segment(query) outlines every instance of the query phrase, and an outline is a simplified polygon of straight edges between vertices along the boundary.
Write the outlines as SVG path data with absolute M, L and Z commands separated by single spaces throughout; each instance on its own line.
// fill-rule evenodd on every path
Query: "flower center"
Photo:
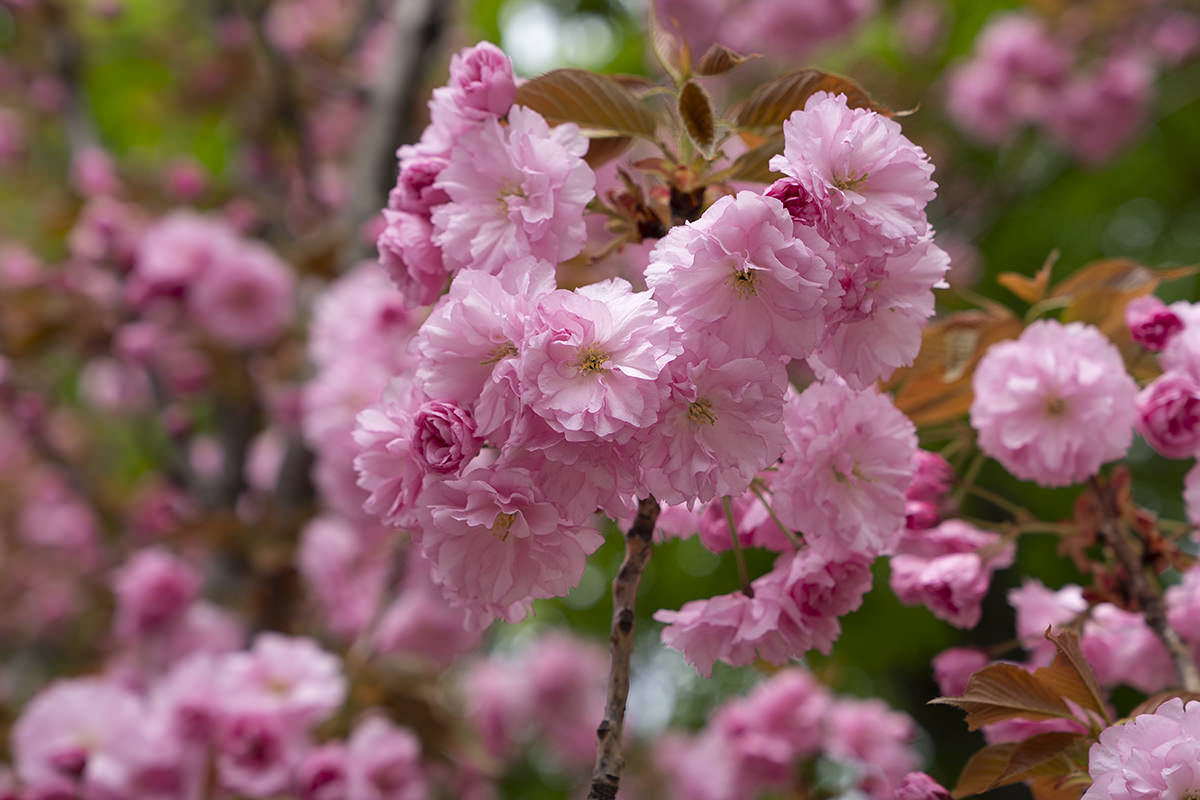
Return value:
M 754 270 L 747 268 L 743 268 L 739 269 L 735 267 L 730 278 L 732 284 L 735 291 L 740 298 L 745 298 L 757 295 L 757 290 L 758 276 Z
M 842 177 L 835 175 L 832 176 L 832 184 L 841 191 L 856 190 L 868 179 L 868 173 L 864 173 L 859 176 L 848 176 Z
M 609 371 L 605 366 L 612 356 L 593 345 L 584 348 L 580 351 L 578 360 L 574 364 L 583 375 L 603 374 Z
M 714 425 L 717 419 L 712 407 L 712 402 L 706 398 L 699 398 L 688 405 L 687 414 L 689 421 L 696 425 Z
M 1052 396 L 1046 401 L 1045 410 L 1048 417 L 1061 417 L 1066 413 L 1067 409 L 1065 401 L 1061 398 L 1057 396 Z
M 515 345 L 511 341 L 507 341 L 498 345 L 489 357 L 479 362 L 482 365 L 492 365 L 507 357 L 518 355 L 518 351 Z
M 491 533 L 503 542 L 507 539 L 516 515 L 512 513 L 500 513 L 496 518 L 491 527 Z

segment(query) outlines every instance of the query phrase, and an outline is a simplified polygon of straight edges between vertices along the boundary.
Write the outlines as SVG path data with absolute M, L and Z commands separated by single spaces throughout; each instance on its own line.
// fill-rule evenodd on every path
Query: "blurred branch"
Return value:
M 613 614 L 611 634 L 611 662 L 605 714 L 597 729 L 597 757 L 592 775 L 588 800 L 612 800 L 616 797 L 624 761 L 621 750 L 625 714 L 631 679 L 631 660 L 636 597 L 641 577 L 652 551 L 652 536 L 660 508 L 653 496 L 639 501 L 637 514 L 626 536 L 626 556 L 613 582 Z
M 44 43 L 52 70 L 64 88 L 63 119 L 72 153 L 78 153 L 98 144 L 98 136 L 87 107 L 82 81 L 84 58 L 84 45 L 71 26 L 68 11 L 58 2 L 45 2 L 42 9 L 47 29 Z
M 1147 567 L 1127 533 L 1127 528 L 1120 520 L 1114 488 L 1101 483 L 1095 476 L 1089 479 L 1089 486 L 1098 499 L 1101 512 L 1099 533 L 1126 572 L 1129 593 L 1138 604 L 1149 626 L 1163 643 L 1174 664 L 1183 688 L 1190 692 L 1200 692 L 1200 672 L 1188 646 L 1168 622 L 1161 587 L 1147 573 Z
M 338 261 L 344 271 L 369 254 L 370 248 L 362 241 L 361 230 L 364 224 L 385 205 L 387 194 L 395 181 L 396 171 L 395 152 L 400 143 L 416 139 L 411 111 L 420 91 L 424 69 L 439 44 L 450 4 L 440 0 L 397 0 L 392 19 L 394 29 L 385 69 L 372 90 L 370 108 L 351 169 L 349 198 L 342 218 L 345 235 Z

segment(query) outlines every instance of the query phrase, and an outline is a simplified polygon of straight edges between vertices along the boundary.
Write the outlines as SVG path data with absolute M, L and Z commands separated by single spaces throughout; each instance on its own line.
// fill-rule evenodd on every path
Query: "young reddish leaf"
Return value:
M 1090 741 L 1088 735 L 1068 732 L 1049 732 L 1037 734 L 1019 742 L 1011 756 L 1008 765 L 992 788 L 1009 783 L 1034 778 L 1064 776 L 1074 771 L 1073 756 L 1077 756 L 1082 748 L 1086 758 L 1086 748 Z
M 1091 667 L 1083 656 L 1078 635 L 1071 630 L 1055 634 L 1048 625 L 1045 637 L 1055 645 L 1057 652 L 1052 665 L 1036 670 L 1034 676 L 1061 696 L 1074 702 L 1083 708 L 1094 712 L 1102 719 L 1111 722 L 1105 701 Z
M 578 69 L 567 68 L 554 70 L 529 80 L 517 88 L 516 103 L 536 110 L 552 125 L 573 122 L 580 126 L 583 133 L 591 138 L 622 137 L 653 138 L 657 121 L 645 104 L 620 82 L 610 77 Z
M 963 695 L 956 697 L 939 697 L 929 702 L 956 706 L 967 712 L 966 722 L 970 730 L 975 730 L 982 726 L 1015 718 L 1035 720 L 1076 718 L 1058 694 L 1023 668 L 1012 664 L 995 663 L 971 675 Z
M 770 171 L 769 164 L 771 157 L 781 152 L 784 145 L 782 133 L 762 141 L 738 157 L 729 168 L 721 173 L 720 178 L 724 180 L 738 180 L 765 183 L 772 183 L 780 174 Z
M 803 108 L 809 97 L 819 91 L 845 94 L 850 108 L 870 108 L 883 113 L 889 113 L 885 107 L 875 104 L 863 88 L 850 79 L 813 69 L 803 69 L 783 76 L 761 86 L 743 101 L 730 110 L 736 128 L 768 133 L 772 133 L 796 110 Z
M 692 70 L 692 55 L 690 47 L 682 33 L 676 20 L 672 19 L 665 24 L 656 11 L 649 13 L 649 30 L 651 45 L 657 59 L 676 84 L 680 84 L 690 77 Z
M 1067 778 L 1044 777 L 1032 780 L 1029 784 L 1034 800 L 1078 800 L 1091 782 L 1084 776 L 1071 776 Z
M 631 137 L 620 137 L 590 138 L 588 149 L 585 155 L 586 162 L 594 169 L 621 155 L 629 146 L 632 141 Z
M 996 342 L 1017 337 L 1022 331 L 1022 323 L 1006 311 L 994 309 L 990 312 L 978 311 L 956 312 L 928 325 L 922 333 L 922 347 L 913 365 L 897 371 L 887 383 L 888 388 L 899 387 L 895 393 L 895 404 L 919 426 L 936 424 L 956 419 L 966 414 L 973 399 L 972 382 L 973 370 L 987 348 Z
M 707 76 L 719 75 L 729 71 L 746 61 L 757 58 L 759 54 L 744 55 L 722 45 L 714 42 L 701 58 L 696 67 L 697 74 Z
M 1076 768 L 1072 760 L 1072 750 L 1087 742 L 1087 736 L 1063 732 L 1052 732 L 1036 735 L 1020 742 L 1007 742 L 988 746 L 979 751 L 968 761 L 952 793 L 955 798 L 962 798 L 1033 778 L 1057 778 L 1071 774 Z
M 1014 272 L 1001 273 L 997 278 L 997 282 L 1021 299 L 1031 304 L 1036 303 L 1045 297 L 1048 288 L 1053 264 L 1058 260 L 1058 251 L 1053 251 L 1033 278 Z
M 680 92 L 678 103 L 678 110 L 689 135 L 695 143 L 705 154 L 709 154 L 715 135 L 715 129 L 711 104 L 704 90 L 694 82 L 688 81 Z

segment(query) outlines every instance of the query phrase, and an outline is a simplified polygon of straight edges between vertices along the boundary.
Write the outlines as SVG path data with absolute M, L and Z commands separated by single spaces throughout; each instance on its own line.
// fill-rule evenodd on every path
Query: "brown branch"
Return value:
M 1120 523 L 1115 504 L 1114 492 L 1094 477 L 1089 480 L 1089 486 L 1099 499 L 1100 512 L 1099 533 L 1126 572 L 1129 592 L 1138 605 L 1149 626 L 1163 643 L 1174 664 L 1183 688 L 1190 692 L 1200 692 L 1200 673 L 1189 647 L 1168 623 L 1165 605 L 1160 585 L 1149 575 L 1141 554 L 1128 536 L 1126 526 Z
M 652 496 L 639 501 L 637 516 L 627 534 L 625 558 L 613 582 L 613 618 L 611 634 L 611 661 L 607 701 L 604 716 L 597 729 L 597 756 L 587 800 L 612 800 L 616 797 L 624 764 L 621 747 L 626 706 L 631 680 L 630 662 L 632 653 L 636 595 L 641 577 L 652 551 L 651 539 L 659 512 L 659 504 Z
M 395 182 L 397 170 L 395 151 L 400 144 L 414 139 L 416 133 L 410 112 L 419 93 L 425 66 L 439 43 L 450 5 L 443 0 L 404 0 L 395 4 L 393 16 L 394 33 L 385 70 L 372 90 L 371 105 L 351 169 L 349 198 L 342 217 L 345 238 L 338 260 L 341 269 L 346 270 L 368 255 L 370 248 L 362 242 L 361 227 L 386 204 L 387 193 Z

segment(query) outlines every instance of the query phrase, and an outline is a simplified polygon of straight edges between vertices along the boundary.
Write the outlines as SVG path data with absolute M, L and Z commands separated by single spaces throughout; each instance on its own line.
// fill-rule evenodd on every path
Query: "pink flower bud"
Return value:
M 1137 429 L 1154 449 L 1168 458 L 1188 458 L 1200 451 L 1200 385 L 1188 374 L 1181 372 L 1167 372 L 1140 391 L 1137 397 Z
M 469 412 L 452 403 L 432 401 L 422 405 L 415 417 L 413 447 L 418 459 L 430 470 L 440 473 L 456 473 L 480 451 L 481 442 L 476 435 L 475 423 Z
M 1172 336 L 1183 330 L 1184 325 L 1181 319 L 1157 297 L 1150 295 L 1134 299 L 1126 306 L 1125 319 L 1133 340 L 1152 352 L 1160 352 Z
M 947 790 L 924 772 L 911 772 L 906 775 L 895 793 L 895 800 L 950 800 L 951 796 Z

